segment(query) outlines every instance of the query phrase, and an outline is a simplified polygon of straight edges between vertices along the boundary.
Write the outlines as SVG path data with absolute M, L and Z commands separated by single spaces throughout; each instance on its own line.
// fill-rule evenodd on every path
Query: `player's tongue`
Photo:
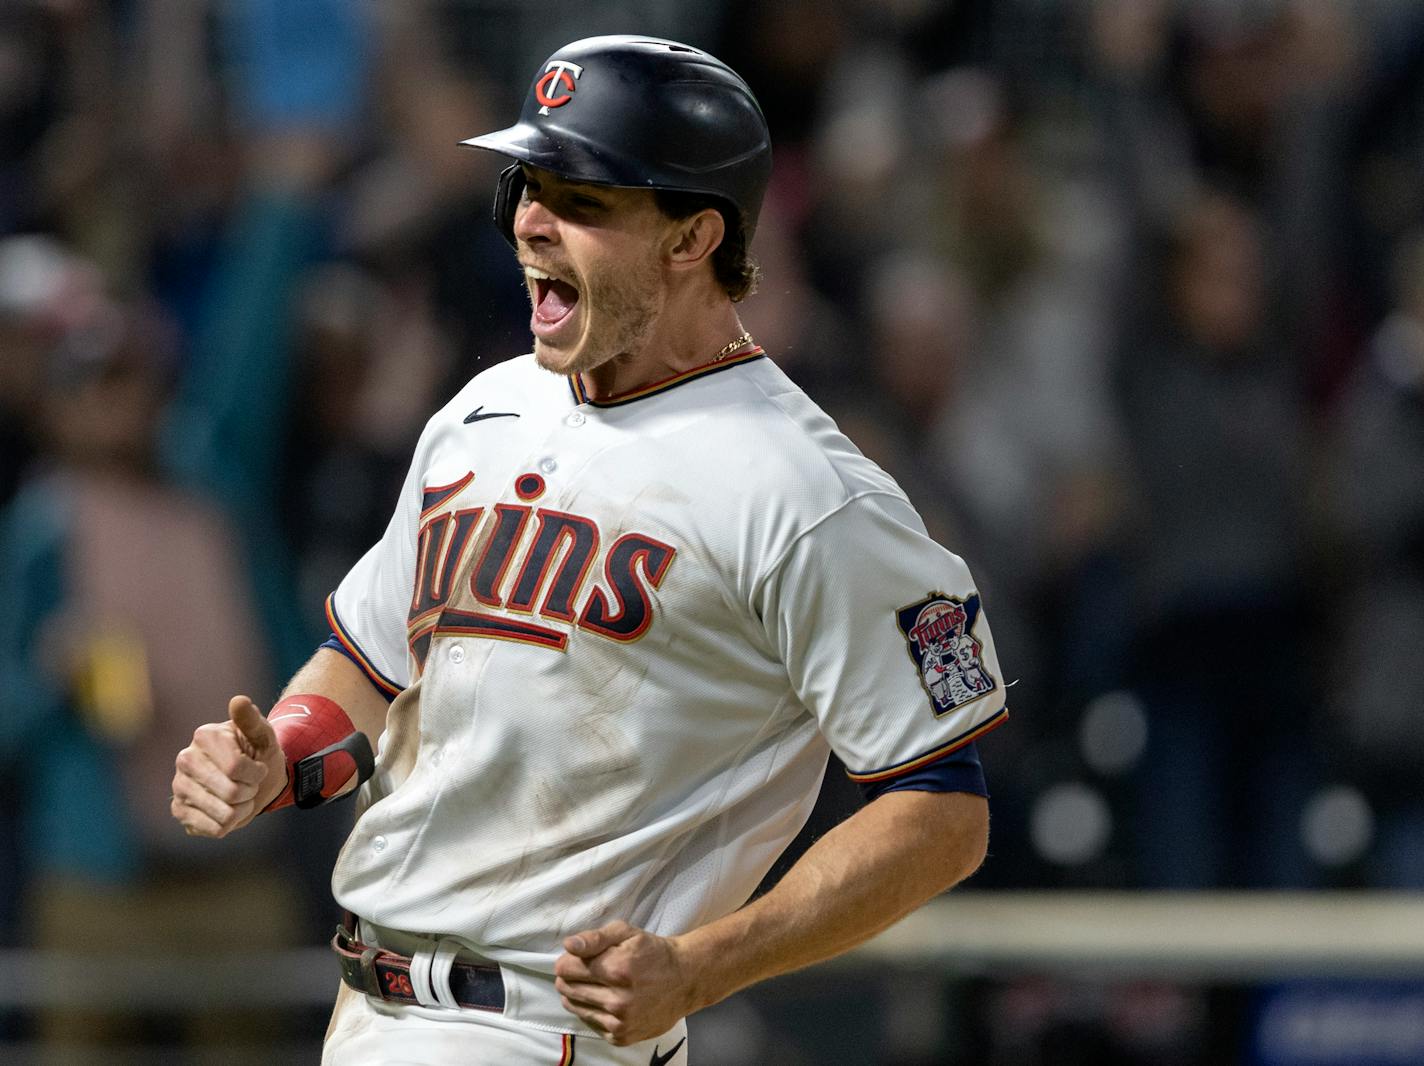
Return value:
M 536 301 L 533 314 L 536 325 L 552 326 L 562 321 L 572 310 L 579 298 L 578 290 L 571 285 L 560 280 L 550 278 L 536 280 Z

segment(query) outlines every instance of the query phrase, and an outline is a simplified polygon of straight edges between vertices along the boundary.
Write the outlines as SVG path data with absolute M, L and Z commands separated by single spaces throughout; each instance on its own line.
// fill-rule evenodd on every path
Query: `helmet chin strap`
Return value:
M 494 201 L 493 218 L 498 229 L 512 248 L 517 248 L 517 240 L 514 234 L 514 224 L 516 212 L 525 188 L 525 178 L 520 164 L 514 164 L 503 170 L 498 180 Z

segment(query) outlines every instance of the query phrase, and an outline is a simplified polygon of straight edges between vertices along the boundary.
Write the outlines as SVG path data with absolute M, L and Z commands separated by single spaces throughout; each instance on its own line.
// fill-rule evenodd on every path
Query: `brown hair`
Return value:
M 722 215 L 726 230 L 721 244 L 713 251 L 711 259 L 715 278 L 733 302 L 739 302 L 754 291 L 760 276 L 760 268 L 748 253 L 746 233 L 738 213 L 725 199 L 707 194 L 654 189 L 656 205 L 664 215 L 675 220 L 689 218 L 708 208 L 716 210 Z

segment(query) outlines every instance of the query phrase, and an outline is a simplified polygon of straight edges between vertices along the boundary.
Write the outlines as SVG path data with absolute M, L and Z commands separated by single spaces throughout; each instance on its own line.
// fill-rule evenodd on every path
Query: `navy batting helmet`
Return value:
M 603 185 L 681 191 L 715 196 L 730 212 L 729 227 L 741 227 L 749 244 L 771 170 L 770 137 L 763 113 L 746 83 L 725 64 L 703 51 L 672 41 L 634 36 L 600 36 L 574 42 L 556 51 L 539 69 L 516 125 L 459 143 L 490 150 L 573 181 Z M 525 184 L 518 162 L 501 173 L 493 212 L 497 226 L 512 245 L 514 214 Z

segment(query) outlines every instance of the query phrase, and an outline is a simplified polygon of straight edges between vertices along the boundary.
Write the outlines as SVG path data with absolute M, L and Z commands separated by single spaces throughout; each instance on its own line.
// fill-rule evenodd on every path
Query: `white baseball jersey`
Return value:
M 550 979 L 562 936 L 618 918 L 665 936 L 708 922 L 742 905 L 810 813 L 831 748 L 862 782 L 922 768 L 1004 720 L 1004 685 L 986 620 L 965 563 L 932 541 L 903 493 L 758 349 L 607 401 L 588 401 L 578 380 L 548 373 L 528 355 L 481 372 L 426 426 L 387 533 L 355 566 L 327 603 L 333 630 L 394 699 L 358 820 L 333 872 L 334 895 L 343 906 L 381 927 L 455 938 L 505 970 L 508 1018 L 562 1031 L 587 1031 L 560 1006 Z

